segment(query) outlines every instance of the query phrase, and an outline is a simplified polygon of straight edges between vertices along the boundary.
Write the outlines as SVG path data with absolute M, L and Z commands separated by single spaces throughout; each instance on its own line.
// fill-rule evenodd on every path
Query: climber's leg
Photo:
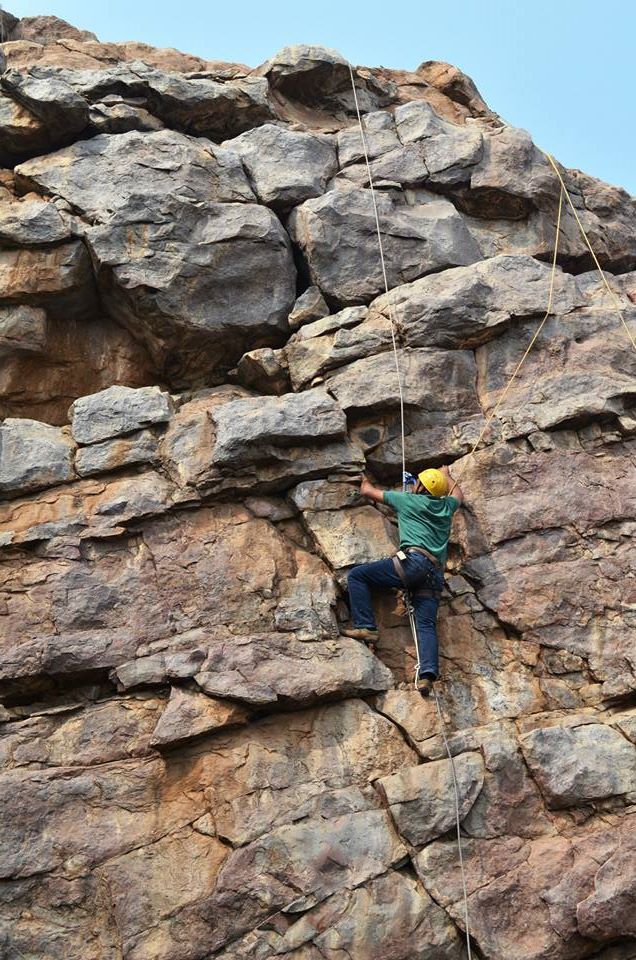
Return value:
M 351 610 L 352 628 L 374 631 L 378 631 L 373 609 L 372 598 L 372 588 L 385 589 L 401 588 L 402 584 L 396 573 L 391 558 L 382 560 L 356 566 L 350 572 L 348 576 L 349 601 Z
M 417 634 L 417 641 L 419 660 L 418 679 L 427 676 L 432 679 L 436 679 L 439 671 L 438 652 L 438 643 L 436 623 L 439 599 L 433 596 L 422 596 L 412 595 L 412 601 L 414 610 Z

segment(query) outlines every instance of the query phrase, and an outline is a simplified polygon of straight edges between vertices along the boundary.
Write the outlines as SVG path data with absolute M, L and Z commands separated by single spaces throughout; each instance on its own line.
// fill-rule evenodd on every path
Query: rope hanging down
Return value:
M 353 69 L 350 63 L 348 63 L 361 141 L 369 182 L 373 207 L 384 288 L 387 298 L 387 308 L 390 324 L 392 342 L 399 394 L 401 430 L 402 474 L 402 486 L 404 491 L 406 487 L 405 429 L 404 402 L 396 338 L 396 325 L 392 291 L 389 289 L 378 209 L 376 200 L 374 183 L 370 165 L 368 149 L 360 111 Z
M 406 482 L 405 426 L 403 391 L 396 338 L 396 327 L 392 296 L 388 283 L 378 209 L 375 194 L 375 188 L 369 160 L 368 150 L 358 101 L 353 68 L 349 62 L 349 69 L 361 141 L 371 193 L 383 279 L 387 301 L 387 310 L 389 317 L 400 404 L 402 471 L 402 485 L 405 490 Z M 444 742 L 451 767 L 454 790 L 457 840 L 462 885 L 467 959 L 472 960 L 470 936 L 467 889 L 461 840 L 461 827 L 459 790 L 454 761 L 446 734 L 445 725 L 436 690 L 434 696 Z M 412 605 L 407 593 L 406 600 L 413 639 L 419 662 L 419 652 Z
M 597 258 L 560 172 L 552 156 L 546 153 L 547 158 L 554 170 L 560 183 L 559 201 L 547 307 L 544 315 L 492 410 L 487 417 L 478 437 L 462 464 L 458 477 L 453 486 L 459 481 L 469 461 L 473 458 L 491 423 L 496 415 L 552 312 L 554 290 L 564 195 L 574 216 L 586 245 L 634 349 L 636 349 L 636 340 L 630 330 L 616 295 L 610 286 Z M 389 289 L 379 216 L 367 145 L 358 100 L 353 67 L 348 63 L 361 142 L 367 171 L 373 207 L 382 273 L 387 302 L 400 403 L 402 466 L 403 490 L 405 486 L 406 460 L 405 451 L 405 425 L 403 393 L 396 337 L 396 325 L 392 291 Z M 446 727 L 435 687 L 433 693 L 445 748 L 450 761 L 454 790 L 457 840 L 462 886 L 467 955 L 468 960 L 472 960 L 470 937 L 467 889 L 461 840 L 461 825 L 458 784 L 454 761 L 446 733 Z M 419 662 L 416 627 L 412 606 L 407 595 L 407 612 Z

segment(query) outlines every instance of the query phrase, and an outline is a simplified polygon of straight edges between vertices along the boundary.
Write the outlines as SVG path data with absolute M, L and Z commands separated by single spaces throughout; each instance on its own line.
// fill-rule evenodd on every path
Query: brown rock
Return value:
M 211 697 L 186 688 L 172 687 L 169 700 L 153 732 L 151 744 L 157 747 L 173 744 L 228 726 L 232 726 L 245 723 L 249 718 L 249 712 L 237 704 Z

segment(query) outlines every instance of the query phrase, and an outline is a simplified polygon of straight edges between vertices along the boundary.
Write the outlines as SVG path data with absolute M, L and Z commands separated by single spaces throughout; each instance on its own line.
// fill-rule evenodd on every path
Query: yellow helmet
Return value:
M 445 496 L 448 492 L 448 484 L 445 476 L 439 469 L 429 468 L 417 475 L 419 480 L 429 493 L 435 497 L 440 497 Z

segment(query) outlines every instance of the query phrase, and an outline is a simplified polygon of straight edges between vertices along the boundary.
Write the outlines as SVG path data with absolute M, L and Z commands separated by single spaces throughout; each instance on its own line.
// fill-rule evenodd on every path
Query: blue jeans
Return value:
M 389 589 L 404 589 L 404 584 L 395 571 L 392 560 L 388 558 L 379 561 L 358 565 L 351 570 L 348 577 L 349 600 L 353 625 L 360 628 L 377 629 L 372 602 L 372 588 Z M 412 597 L 417 633 L 417 642 L 419 657 L 419 676 L 429 673 L 437 678 L 439 669 L 436 621 L 439 601 L 436 597 Z M 407 558 L 402 564 L 409 587 L 415 590 L 419 588 L 440 591 L 444 588 L 444 573 L 421 553 L 407 553 Z

